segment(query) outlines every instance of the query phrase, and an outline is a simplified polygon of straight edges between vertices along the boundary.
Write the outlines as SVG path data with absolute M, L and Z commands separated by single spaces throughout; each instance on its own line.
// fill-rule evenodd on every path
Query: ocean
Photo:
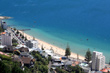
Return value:
M 10 27 L 15 27 L 18 29 L 32 29 L 29 31 L 25 31 L 25 33 L 27 33 L 39 39 L 61 48 L 65 49 L 67 45 L 68 42 L 69 44 L 72 52 L 77 53 L 81 55 L 85 56 L 85 54 L 88 49 L 88 48 L 92 51 L 98 51 L 103 52 L 103 53 L 106 57 L 106 62 L 108 63 L 110 59 L 109 52 L 110 54 L 110 0 L 20 0 L 22 1 L 16 0 L 0 0 L 0 15 L 3 16 L 8 16 L 13 17 L 12 19 L 8 20 L 6 20 L 8 25 L 12 26 Z

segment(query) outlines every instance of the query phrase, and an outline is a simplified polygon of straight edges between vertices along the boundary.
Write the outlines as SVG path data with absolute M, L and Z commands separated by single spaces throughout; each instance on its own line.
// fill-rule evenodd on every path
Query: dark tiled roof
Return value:
M 31 60 L 31 58 L 26 57 L 22 57 L 21 60 L 22 60 L 24 64 L 30 64 Z
M 19 50 L 22 52 L 29 52 L 29 49 L 27 48 L 21 47 Z
M 20 58 L 14 58 L 11 60 L 19 62 L 21 61 Z

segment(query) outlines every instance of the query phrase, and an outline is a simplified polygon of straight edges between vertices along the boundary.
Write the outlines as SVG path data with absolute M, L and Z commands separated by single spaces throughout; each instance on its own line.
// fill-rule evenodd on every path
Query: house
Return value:
M 48 54 L 48 56 L 54 56 L 54 54 L 53 50 L 45 49 L 47 50 L 43 50 L 44 52 Z
M 48 54 L 44 52 L 41 52 L 43 53 L 39 53 L 41 54 L 43 58 L 48 58 Z
M 32 59 L 33 59 L 33 56 L 26 52 L 21 52 L 20 55 L 20 57 L 28 57 Z
M 48 54 L 49 53 L 54 53 L 53 50 L 45 49 L 47 50 L 43 50 Z
M 22 68 L 24 65 L 24 64 L 22 60 L 21 60 L 19 56 L 15 55 L 12 57 L 12 61 L 16 62 L 20 62 Z
M 52 64 L 51 68 L 54 69 L 56 69 L 56 67 L 62 68 L 64 65 L 61 61 L 61 57 L 56 56 L 52 56 Z
M 29 52 L 36 51 L 41 52 L 39 51 L 43 51 L 39 48 L 36 48 L 32 47 L 34 48 L 29 48 Z
M 17 44 L 17 48 L 21 48 L 22 47 L 26 48 L 27 46 L 23 44 L 19 44 L 18 46 Z
M 24 64 L 24 66 L 31 67 L 29 66 L 34 65 L 34 63 L 33 59 L 32 59 L 28 57 L 21 57 L 21 59 Z
M 51 66 L 51 68 L 55 70 L 56 68 L 57 67 L 62 68 L 62 64 L 60 63 L 53 63 Z
M 101 70 L 101 72 L 106 73 L 108 72 L 108 69 L 105 68 Z
M 29 49 L 25 47 L 22 47 L 18 49 L 20 50 L 18 51 L 23 52 L 29 52 Z
M 81 62 L 78 61 L 74 61 L 72 64 L 72 66 L 80 65 L 78 64 Z
M 78 65 L 83 69 L 85 73 L 91 73 L 91 68 L 88 66 L 90 65 L 85 62 L 83 62 Z
M 25 66 L 29 67 L 33 65 L 34 65 L 34 59 L 32 59 L 29 57 L 21 57 L 14 55 L 12 59 L 12 61 L 15 61 L 20 62 L 21 66 L 21 67 Z
M 5 47 L 4 46 L 3 51 L 9 52 L 12 52 L 16 49 L 12 46 L 9 45 Z
M 52 63 L 61 63 L 61 60 L 59 59 L 52 59 Z
M 26 46 L 30 48 L 34 48 L 32 47 L 37 48 L 38 48 L 38 41 L 36 40 L 30 40 L 26 42 Z

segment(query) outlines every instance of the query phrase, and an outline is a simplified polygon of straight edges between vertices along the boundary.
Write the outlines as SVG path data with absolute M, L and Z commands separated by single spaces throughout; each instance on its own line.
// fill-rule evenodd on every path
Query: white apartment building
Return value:
M 12 38 L 10 33 L 6 32 L 2 32 L 1 35 L 1 44 L 4 45 L 12 45 Z
M 38 41 L 34 40 L 30 40 L 26 42 L 26 46 L 30 48 L 38 48 Z
M 102 52 L 93 51 L 92 60 L 92 70 L 96 70 L 99 71 L 105 67 L 105 55 L 104 57 Z

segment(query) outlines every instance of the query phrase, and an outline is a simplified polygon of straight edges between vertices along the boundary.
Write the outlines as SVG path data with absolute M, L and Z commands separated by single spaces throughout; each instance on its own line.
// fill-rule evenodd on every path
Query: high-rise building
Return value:
M 92 70 L 94 70 L 99 71 L 105 67 L 105 57 L 102 52 L 93 51 L 92 60 Z
M 12 44 L 12 38 L 10 33 L 6 32 L 2 32 L 1 35 L 1 44 L 4 45 L 11 46 Z

